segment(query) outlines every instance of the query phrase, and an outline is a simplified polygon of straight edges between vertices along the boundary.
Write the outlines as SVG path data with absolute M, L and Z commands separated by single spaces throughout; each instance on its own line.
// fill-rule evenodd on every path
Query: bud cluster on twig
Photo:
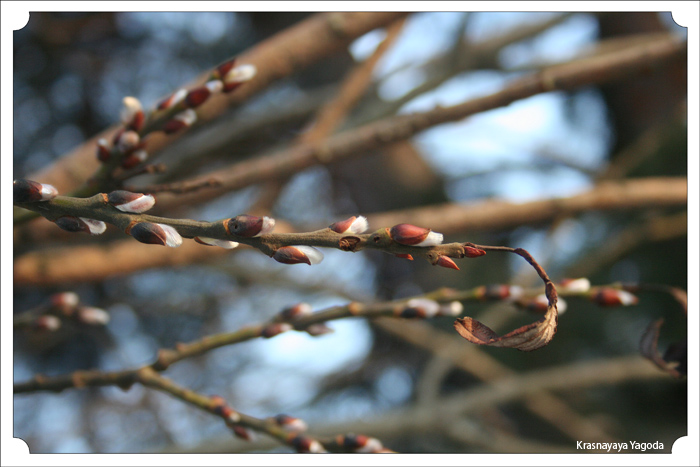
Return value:
M 231 92 L 245 82 L 250 80 L 256 75 L 256 68 L 250 64 L 235 66 L 235 58 L 222 64 L 212 71 L 209 81 L 192 89 L 179 89 L 156 105 L 154 109 L 146 113 L 140 100 L 130 95 L 124 98 L 120 116 L 122 126 L 112 138 L 111 144 L 107 139 L 101 138 L 97 143 L 96 154 L 99 161 L 105 164 L 113 160 L 125 170 L 132 169 L 149 159 L 146 147 L 148 133 L 159 130 L 167 134 L 172 134 L 190 127 L 197 121 L 197 114 L 195 109 L 205 103 L 212 95 Z
M 110 320 L 109 314 L 103 309 L 91 306 L 81 305 L 78 295 L 73 292 L 60 292 L 50 296 L 47 302 L 33 309 L 15 315 L 13 326 L 17 328 L 30 328 L 35 330 L 52 332 L 60 329 L 64 320 L 68 320 L 79 324 L 91 326 L 105 326 Z

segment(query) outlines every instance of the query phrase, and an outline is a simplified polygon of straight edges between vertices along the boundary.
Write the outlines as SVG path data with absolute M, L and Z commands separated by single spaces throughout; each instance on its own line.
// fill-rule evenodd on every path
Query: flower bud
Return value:
M 228 233 L 242 237 L 256 237 L 267 234 L 273 231 L 275 224 L 275 220 L 266 216 L 261 218 L 256 216 L 244 215 L 240 215 L 228 220 L 225 225 Z
M 155 203 L 155 198 L 149 194 L 135 193 L 124 190 L 115 190 L 108 194 L 108 203 L 123 212 L 134 213 L 142 213 L 152 208 Z
M 308 428 L 307 424 L 301 419 L 284 414 L 279 414 L 273 417 L 274 422 L 278 424 L 284 431 L 299 432 L 306 431 Z
M 79 297 L 76 293 L 72 292 L 62 292 L 53 294 L 49 298 L 49 302 L 51 307 L 59 311 L 64 312 L 71 310 L 77 307 L 79 303 Z
M 449 257 L 448 256 L 440 255 L 436 261 L 436 265 L 447 268 L 456 269 L 454 270 L 459 270 L 459 268 L 455 262 Z
M 310 315 L 312 312 L 311 306 L 307 303 L 302 302 L 290 307 L 285 308 L 276 315 L 276 319 L 280 321 L 293 321 L 293 320 L 301 317 Z
M 382 443 L 378 439 L 369 437 L 362 435 L 346 434 L 348 435 L 339 435 L 336 439 L 339 445 L 351 452 L 362 453 L 372 453 L 377 452 L 384 448 Z
M 142 149 L 137 149 L 129 154 L 123 159 L 121 163 L 121 167 L 128 170 L 135 167 L 146 160 L 148 158 L 148 154 L 146 150 Z
M 233 425 L 231 428 L 234 433 L 237 437 L 247 441 L 252 441 L 255 437 L 253 433 L 251 431 L 240 425 Z
M 522 287 L 515 285 L 511 286 L 498 284 L 489 285 L 480 287 L 477 293 L 478 298 L 482 300 L 507 300 L 511 301 L 520 298 L 523 293 Z
M 101 162 L 106 163 L 111 157 L 111 150 L 109 147 L 108 142 L 105 138 L 100 138 L 97 142 L 97 159 Z
M 174 116 L 174 118 L 165 123 L 163 127 L 163 131 L 167 134 L 171 134 L 191 126 L 196 122 L 197 118 L 196 112 L 190 108 L 182 112 L 181 112 Z
M 577 279 L 563 279 L 558 283 L 557 288 L 560 293 L 584 293 L 589 291 L 591 286 L 590 281 L 586 278 L 581 278 Z
M 317 323 L 308 326 L 303 330 L 311 336 L 317 336 L 334 332 L 335 331 L 324 323 Z
M 91 307 L 79 307 L 75 316 L 77 320 L 85 324 L 90 325 L 99 325 L 104 326 L 109 322 L 110 318 L 109 314 L 104 310 L 99 308 Z
M 425 228 L 419 227 L 409 224 L 399 224 L 392 227 L 389 232 L 390 237 L 396 242 L 403 245 L 422 247 L 435 246 L 441 244 L 443 240 L 443 235 Z
M 466 257 L 470 258 L 474 258 L 482 256 L 486 254 L 486 251 L 473 247 L 465 245 L 463 246 L 464 252 Z
M 120 152 L 126 153 L 132 150 L 136 149 L 140 142 L 140 137 L 138 133 L 132 130 L 128 130 L 123 132 L 119 137 L 117 143 L 117 147 Z
M 207 237 L 194 237 L 194 241 L 201 244 L 209 246 L 216 246 L 227 249 L 233 249 L 240 245 L 238 242 L 211 238 Z
M 212 73 L 212 79 L 219 80 L 223 79 L 223 78 L 234 66 L 236 61 L 235 57 L 219 65 Z
M 323 447 L 318 441 L 308 437 L 301 435 L 297 435 L 290 438 L 289 443 L 300 453 L 326 453 L 327 451 Z
M 335 232 L 341 234 L 346 233 L 357 234 L 361 234 L 367 230 L 368 226 L 367 219 L 363 216 L 357 217 L 353 216 L 345 220 L 337 222 L 330 225 L 329 228 Z
M 189 91 L 185 98 L 186 105 L 190 108 L 195 108 L 199 106 L 205 102 L 209 97 L 211 93 L 210 89 L 206 86 L 202 86 Z
M 47 184 L 43 184 L 31 180 L 21 179 L 13 180 L 13 203 L 22 203 L 38 201 L 47 201 L 54 198 L 58 195 L 57 189 L 51 185 Z
M 175 228 L 165 224 L 152 223 L 146 222 L 141 222 L 132 226 L 127 232 L 137 240 L 142 243 L 162 245 L 172 247 L 177 247 L 181 245 L 183 240 Z
M 623 306 L 636 305 L 638 302 L 638 297 L 626 291 L 604 287 L 599 289 L 596 293 L 591 296 L 592 301 L 601 306 Z
M 121 113 L 121 121 L 124 126 L 129 129 L 137 132 L 142 129 L 145 119 L 145 115 L 142 108 L 141 102 L 135 97 L 128 96 L 123 99 L 123 107 Z
M 174 93 L 167 98 L 160 102 L 157 106 L 157 110 L 164 110 L 172 107 L 176 105 L 183 100 L 188 93 L 187 89 L 180 89 Z
M 106 225 L 104 222 L 97 220 L 80 217 L 70 216 L 62 216 L 54 221 L 57 226 L 64 230 L 71 232 L 85 232 L 94 235 L 102 234 L 106 229 Z
M 244 82 L 251 80 L 255 75 L 257 71 L 256 66 L 249 64 L 233 67 L 225 74 L 222 80 L 224 84 L 223 92 L 231 92 Z
M 399 310 L 398 315 L 399 317 L 408 318 L 431 318 L 438 314 L 441 306 L 433 300 L 422 298 L 414 298 L 405 303 L 405 307 Z
M 323 260 L 324 256 L 322 252 L 310 246 L 299 245 L 297 246 L 290 246 L 282 247 L 276 250 L 272 257 L 278 262 L 286 264 L 296 264 L 305 263 L 311 265 L 318 264 Z
M 268 325 L 262 329 L 261 333 L 261 337 L 270 338 L 282 333 L 293 329 L 293 326 L 291 324 L 282 322 L 283 323 L 273 323 Z
M 58 330 L 61 326 L 61 322 L 59 318 L 55 316 L 51 315 L 41 315 L 34 320 L 33 325 L 34 329 L 42 331 L 52 332 Z
M 464 307 L 462 303 L 458 301 L 453 301 L 446 304 L 441 304 L 437 313 L 442 316 L 458 316 L 463 313 Z
M 222 417 L 228 425 L 230 425 L 239 422 L 241 418 L 239 413 L 232 409 L 221 396 L 215 396 L 217 395 L 211 397 L 212 404 L 211 408 L 212 412 Z

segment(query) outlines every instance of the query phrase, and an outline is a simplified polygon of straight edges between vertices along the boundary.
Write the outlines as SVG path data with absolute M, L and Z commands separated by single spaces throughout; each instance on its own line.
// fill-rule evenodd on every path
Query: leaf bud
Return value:
M 482 256 L 486 254 L 486 251 L 478 248 L 473 247 L 466 245 L 463 246 L 464 252 L 466 257 L 470 258 L 474 258 Z
M 459 270 L 459 268 L 452 258 L 442 255 L 440 256 L 439 256 L 435 264 L 442 267 L 449 268 L 457 270 Z

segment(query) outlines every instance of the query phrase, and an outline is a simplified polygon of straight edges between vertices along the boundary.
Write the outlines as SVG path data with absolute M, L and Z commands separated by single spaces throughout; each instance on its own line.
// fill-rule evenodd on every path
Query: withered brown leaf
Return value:
M 454 324 L 455 329 L 462 337 L 475 344 L 499 347 L 513 348 L 524 351 L 530 351 L 538 349 L 546 345 L 550 342 L 557 330 L 558 314 L 556 303 L 549 305 L 547 312 L 541 319 L 528 325 L 523 326 L 504 335 L 500 336 L 488 327 L 475 319 L 468 317 L 457 319 Z
M 651 323 L 644 332 L 640 341 L 640 351 L 643 356 L 653 362 L 659 368 L 676 378 L 681 378 L 684 376 L 677 368 L 679 363 L 667 361 L 663 358 L 658 350 L 658 340 L 661 327 L 665 319 L 661 318 Z

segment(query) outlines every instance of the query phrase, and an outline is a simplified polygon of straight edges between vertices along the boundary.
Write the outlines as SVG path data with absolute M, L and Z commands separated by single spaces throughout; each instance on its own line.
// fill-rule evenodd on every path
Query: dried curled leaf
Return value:
M 546 345 L 550 342 L 557 330 L 558 312 L 555 301 L 548 308 L 543 318 L 533 323 L 521 327 L 501 336 L 497 334 L 487 326 L 472 318 L 468 317 L 457 319 L 454 324 L 455 329 L 462 337 L 475 344 L 499 347 L 513 348 L 524 351 L 530 351 L 538 349 Z
M 676 355 L 670 355 L 669 352 L 663 358 L 658 350 L 658 340 L 661 327 L 664 321 L 663 318 L 651 323 L 644 332 L 640 341 L 640 351 L 643 356 L 651 361 L 659 368 L 676 378 L 681 378 L 685 375 L 679 371 L 683 364 L 683 360 L 687 361 L 687 346 L 685 350 L 686 356 Z M 683 346 L 674 346 L 680 348 Z M 676 354 L 676 351 L 671 354 Z

